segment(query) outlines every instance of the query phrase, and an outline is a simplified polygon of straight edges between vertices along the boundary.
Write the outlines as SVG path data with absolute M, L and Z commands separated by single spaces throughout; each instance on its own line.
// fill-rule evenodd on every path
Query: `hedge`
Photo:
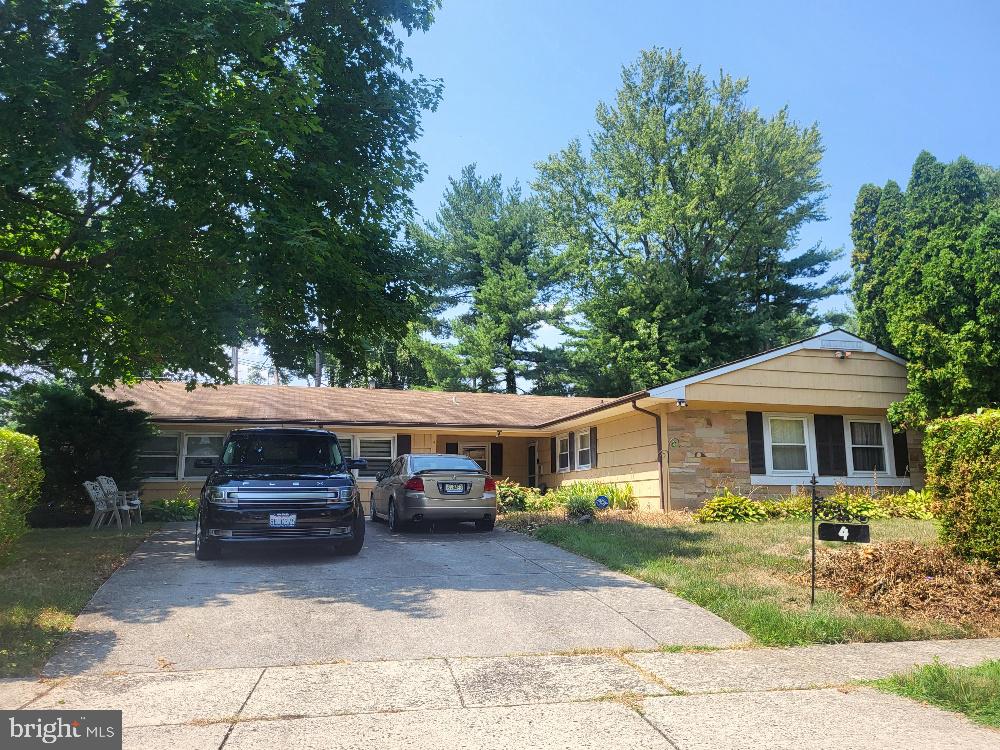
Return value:
M 1000 564 L 1000 410 L 992 409 L 973 414 L 935 420 L 928 426 L 924 444 L 926 464 L 926 487 L 939 507 L 942 539 L 960 555 Z
M 36 438 L 7 429 L 0 428 L 0 556 L 4 555 L 15 540 L 22 535 L 27 528 L 26 515 L 38 500 L 43 475 L 39 447 Z

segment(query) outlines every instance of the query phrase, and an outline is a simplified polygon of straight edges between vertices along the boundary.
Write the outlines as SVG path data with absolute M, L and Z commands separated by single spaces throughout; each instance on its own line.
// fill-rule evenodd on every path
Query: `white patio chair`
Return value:
M 141 504 L 138 491 L 127 491 L 119 490 L 115 481 L 111 476 L 97 476 L 97 481 L 106 496 L 116 498 L 116 504 L 119 510 L 125 513 L 128 520 L 129 525 L 131 525 L 131 513 L 135 513 L 140 524 L 142 523 Z
M 94 515 L 90 524 L 90 528 L 98 528 L 113 518 L 117 521 L 118 527 L 123 528 L 116 501 L 105 492 L 97 482 L 84 481 L 83 485 L 95 508 Z

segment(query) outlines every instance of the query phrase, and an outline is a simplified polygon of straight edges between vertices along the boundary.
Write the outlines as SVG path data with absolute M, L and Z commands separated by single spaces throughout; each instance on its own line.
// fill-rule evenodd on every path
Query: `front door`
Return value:
M 527 458 L 528 471 L 527 480 L 528 487 L 537 487 L 537 444 L 534 442 L 530 442 L 527 449 L 528 453 Z

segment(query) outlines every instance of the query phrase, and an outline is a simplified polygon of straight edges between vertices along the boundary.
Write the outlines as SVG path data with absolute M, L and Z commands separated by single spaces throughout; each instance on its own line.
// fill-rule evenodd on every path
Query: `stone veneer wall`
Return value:
M 682 409 L 667 415 L 667 454 L 669 462 L 670 492 L 671 508 L 676 509 L 699 507 L 703 500 L 714 495 L 717 488 L 722 486 L 739 487 L 749 491 L 750 481 L 748 447 L 745 411 L 709 411 Z

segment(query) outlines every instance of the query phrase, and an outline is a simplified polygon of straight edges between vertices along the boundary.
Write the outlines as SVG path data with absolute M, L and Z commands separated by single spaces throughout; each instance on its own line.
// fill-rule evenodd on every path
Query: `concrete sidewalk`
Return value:
M 0 708 L 121 708 L 124 714 L 126 748 L 317 748 L 603 748 L 673 748 L 677 750 L 746 748 L 931 749 L 958 748 L 980 749 L 1000 746 L 1000 733 L 973 725 L 963 717 L 849 683 L 855 680 L 881 677 L 936 659 L 948 664 L 969 665 L 1000 656 L 1000 639 L 822 646 L 794 649 L 739 649 L 692 653 L 632 652 L 368 661 L 310 665 L 83 676 L 38 681 L 0 680 Z

